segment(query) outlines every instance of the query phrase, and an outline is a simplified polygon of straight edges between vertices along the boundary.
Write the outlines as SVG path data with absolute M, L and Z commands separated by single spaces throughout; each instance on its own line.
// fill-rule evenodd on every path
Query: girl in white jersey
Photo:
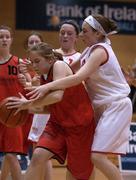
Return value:
M 60 48 L 55 50 L 57 51 L 63 55 L 63 59 L 64 61 L 72 66 L 73 66 L 74 62 L 78 60 L 81 54 L 82 53 L 77 52 L 76 47 L 76 45 L 78 37 L 80 30 L 80 29 L 77 23 L 73 20 L 67 20 L 63 22 L 62 22 L 60 26 L 59 34 L 59 38 Z M 74 71 L 77 71 L 79 67 L 75 66 L 74 67 Z
M 91 152 L 91 158 L 96 167 L 101 170 L 108 179 L 113 180 L 122 180 L 122 178 L 117 167 L 113 164 L 108 159 L 106 155 L 109 153 L 116 154 L 125 154 L 126 152 L 128 142 L 129 132 L 130 123 L 132 115 L 132 107 L 131 102 L 128 96 L 130 89 L 123 75 L 117 59 L 113 51 L 109 41 L 108 36 L 115 33 L 117 28 L 116 24 L 111 20 L 101 15 L 89 15 L 84 21 L 82 25 L 82 31 L 80 35 L 87 47 L 82 54 L 80 59 L 81 67 L 79 71 L 75 74 L 70 76 L 39 87 L 34 90 L 28 94 L 33 99 L 38 99 L 44 96 L 48 91 L 70 87 L 79 84 L 81 81 L 85 81 L 88 93 L 93 103 L 96 115 L 97 125 Z

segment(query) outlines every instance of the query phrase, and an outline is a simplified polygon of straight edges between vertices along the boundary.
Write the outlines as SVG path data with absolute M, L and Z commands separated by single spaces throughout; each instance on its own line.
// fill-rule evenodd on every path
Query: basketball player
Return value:
M 111 180 L 122 180 L 122 178 L 117 167 L 108 160 L 106 154 L 110 153 L 119 154 L 125 154 L 127 149 L 128 142 L 129 136 L 129 132 L 130 124 L 132 116 L 132 105 L 130 100 L 128 96 L 130 89 L 122 72 L 117 59 L 112 49 L 108 36 L 117 32 L 117 25 L 111 20 L 101 15 L 89 15 L 83 22 L 82 27 L 82 31 L 80 35 L 84 42 L 87 48 L 82 53 L 80 61 L 82 66 L 79 71 L 75 74 L 67 77 L 66 78 L 49 83 L 38 88 L 28 94 L 30 98 L 37 99 L 43 98 L 46 93 L 55 90 L 62 89 L 70 87 L 77 85 L 83 81 L 85 81 L 88 93 L 93 103 L 96 115 L 97 126 L 95 132 L 93 144 L 91 150 L 91 158 L 95 166 L 102 171 L 107 178 Z
M 19 82 L 17 77 L 18 73 L 18 71 L 17 67 L 19 63 L 19 58 L 11 54 L 10 49 L 13 40 L 13 36 L 11 28 L 3 25 L 1 25 L 0 28 L 0 92 L 1 90 L 0 97 L 0 101 L 9 96 L 18 96 L 19 91 L 23 92 L 23 90 Z M 1 171 L 1 180 L 5 180 L 7 176 L 7 172 L 11 171 L 10 172 L 13 180 L 21 180 L 21 170 L 19 162 L 16 155 L 21 153 L 22 155 L 23 151 L 22 127 L 11 128 L 7 127 L 4 125 L 0 123 L 0 152 L 3 152 L 5 161 L 3 161 Z M 8 167 L 4 166 L 8 165 Z
M 55 50 L 57 51 L 63 55 L 63 60 L 67 63 L 71 65 L 74 71 L 76 71 L 80 68 L 77 66 L 73 66 L 74 62 L 78 60 L 81 54 L 82 53 L 77 52 L 76 48 L 76 44 L 78 39 L 78 34 L 79 36 L 80 29 L 77 23 L 73 20 L 65 20 L 67 21 L 63 21 L 60 26 L 59 34 L 59 38 L 60 48 Z
M 27 137 L 28 141 L 26 139 L 25 143 L 25 147 L 26 151 L 28 149 L 28 145 L 29 141 L 33 142 L 33 147 L 34 149 L 37 142 L 38 142 L 39 138 L 41 135 L 43 131 L 50 116 L 49 114 L 34 114 L 32 124 L 30 129 L 29 126 L 28 122 L 26 122 L 25 127 L 25 128 L 28 133 L 25 132 L 25 137 L 27 133 Z M 30 67 L 28 71 L 24 68 L 27 68 L 24 66 L 20 66 L 21 73 L 22 72 L 25 76 L 26 77 L 22 77 L 22 73 L 21 76 L 19 78 L 20 81 L 23 86 L 25 87 L 28 85 L 29 87 L 31 83 L 33 86 L 37 86 L 40 85 L 40 76 L 38 75 L 37 74 L 32 67 L 28 66 Z M 26 38 L 24 45 L 25 49 L 27 50 L 33 46 L 39 43 L 44 41 L 44 39 L 40 33 L 36 31 L 32 31 Z M 45 163 L 46 174 L 45 172 L 43 176 L 42 178 L 41 176 L 41 180 L 52 180 L 52 166 L 51 161 L 49 161 Z M 25 73 L 25 71 L 27 73 L 27 77 Z M 46 81 L 46 76 L 45 79 Z M 22 69 L 23 68 L 25 69 Z
M 50 118 L 42 135 L 39 140 L 35 150 L 29 167 L 27 171 L 24 179 L 26 180 L 31 179 L 35 180 L 39 180 L 39 176 L 42 172 L 45 162 L 52 157 L 56 159 L 61 163 L 65 163 L 64 162 L 67 157 L 67 163 L 68 169 L 67 176 L 67 180 L 79 180 L 81 179 L 88 180 L 91 174 L 93 167 L 90 160 L 90 148 L 93 138 L 93 134 L 95 126 L 94 119 L 93 109 L 90 102 L 89 98 L 83 84 L 81 82 L 79 85 L 65 90 L 60 90 L 52 92 L 43 99 L 39 100 L 41 101 L 32 102 L 26 99 L 21 95 L 21 99 L 16 100 L 12 100 L 7 103 L 8 108 L 15 108 L 24 109 L 34 107 L 47 107 L 50 111 Z M 33 65 L 34 69 L 41 75 L 48 74 L 47 79 L 48 82 L 53 81 L 66 76 L 70 76 L 73 73 L 71 69 L 65 62 L 56 60 L 56 56 L 54 51 L 48 44 L 44 43 L 40 43 L 30 49 L 29 55 Z M 45 80 L 42 77 L 43 84 Z

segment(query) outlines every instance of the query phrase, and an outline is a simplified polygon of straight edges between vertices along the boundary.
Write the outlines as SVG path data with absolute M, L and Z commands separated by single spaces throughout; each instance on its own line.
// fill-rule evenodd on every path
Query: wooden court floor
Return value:
M 54 167 L 53 170 L 53 180 L 66 180 L 66 177 L 65 179 L 66 175 L 66 168 L 64 167 Z M 108 179 L 104 177 L 104 176 L 100 171 L 96 170 L 95 176 L 95 180 L 106 180 Z M 10 176 L 8 179 L 5 180 L 12 180 Z
M 64 167 L 54 167 L 53 170 L 53 180 L 66 180 L 66 177 L 65 179 L 66 175 L 66 168 Z M 100 171 L 96 169 L 95 172 L 95 180 L 108 180 Z M 126 180 L 136 180 L 136 174 L 132 175 L 126 175 L 124 176 L 123 174 L 123 179 Z M 12 180 L 10 176 L 8 179 L 5 180 Z
M 53 172 L 53 180 L 65 180 L 66 170 L 66 168 L 64 167 L 54 167 Z M 136 173 L 132 173 L 128 174 L 129 173 L 125 173 L 121 174 L 123 175 L 123 180 L 136 180 Z M 97 169 L 95 169 L 95 180 L 109 180 Z

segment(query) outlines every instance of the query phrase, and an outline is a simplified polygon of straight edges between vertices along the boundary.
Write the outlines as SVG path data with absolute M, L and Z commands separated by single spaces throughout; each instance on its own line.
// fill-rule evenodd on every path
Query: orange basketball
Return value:
M 2 102 L 1 100 L 0 107 L 0 122 L 9 127 L 13 127 L 20 126 L 24 124 L 28 117 L 28 110 L 23 110 L 19 112 L 15 115 L 14 114 L 16 110 L 17 109 L 7 109 L 6 104 L 7 103 L 9 98 L 4 99 Z

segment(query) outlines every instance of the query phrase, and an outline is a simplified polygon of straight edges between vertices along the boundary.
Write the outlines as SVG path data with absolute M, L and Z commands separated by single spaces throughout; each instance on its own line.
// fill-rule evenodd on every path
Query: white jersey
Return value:
M 44 130 L 49 118 L 50 118 L 50 115 L 48 114 L 34 114 L 33 119 L 32 125 L 28 136 L 28 139 L 34 142 L 38 142 L 39 139 Z
M 83 65 L 87 60 L 92 50 L 95 46 L 102 46 L 107 52 L 108 56 L 108 60 L 105 64 L 101 65 L 97 71 L 90 75 L 89 79 L 88 77 L 85 83 L 88 91 L 89 96 L 93 102 L 94 106 L 96 106 L 97 107 L 103 105 L 101 104 L 106 104 L 111 101 L 120 99 L 126 97 L 127 97 L 130 92 L 130 89 L 128 84 L 121 70 L 120 66 L 116 57 L 110 45 L 106 43 L 99 43 L 92 46 L 93 47 L 86 48 L 84 52 L 81 54 L 84 54 L 83 56 L 81 55 L 81 65 Z
M 34 114 L 33 119 L 33 120 L 30 131 L 28 137 L 28 139 L 34 142 L 38 142 L 39 139 L 44 130 L 47 123 L 50 117 L 50 114 Z M 45 81 L 47 77 L 47 76 L 46 74 L 42 76 L 44 77 Z
M 81 56 L 81 65 L 83 65 L 88 59 L 93 48 L 97 46 L 102 46 L 106 50 L 108 57 L 107 61 L 99 67 L 99 69 L 88 77 L 86 81 L 85 81 L 88 93 L 94 107 L 96 119 L 97 124 L 94 136 L 94 140 L 92 146 L 92 152 L 119 153 L 126 153 L 129 137 L 129 132 L 130 124 L 132 116 L 132 105 L 130 99 L 127 97 L 130 91 L 129 85 L 128 85 L 122 72 L 117 59 L 110 45 L 106 43 L 99 43 L 85 49 Z
M 79 59 L 79 58 L 81 54 L 82 53 L 76 52 L 75 53 L 68 55 L 63 55 L 63 60 L 68 64 L 70 64 L 78 59 Z

